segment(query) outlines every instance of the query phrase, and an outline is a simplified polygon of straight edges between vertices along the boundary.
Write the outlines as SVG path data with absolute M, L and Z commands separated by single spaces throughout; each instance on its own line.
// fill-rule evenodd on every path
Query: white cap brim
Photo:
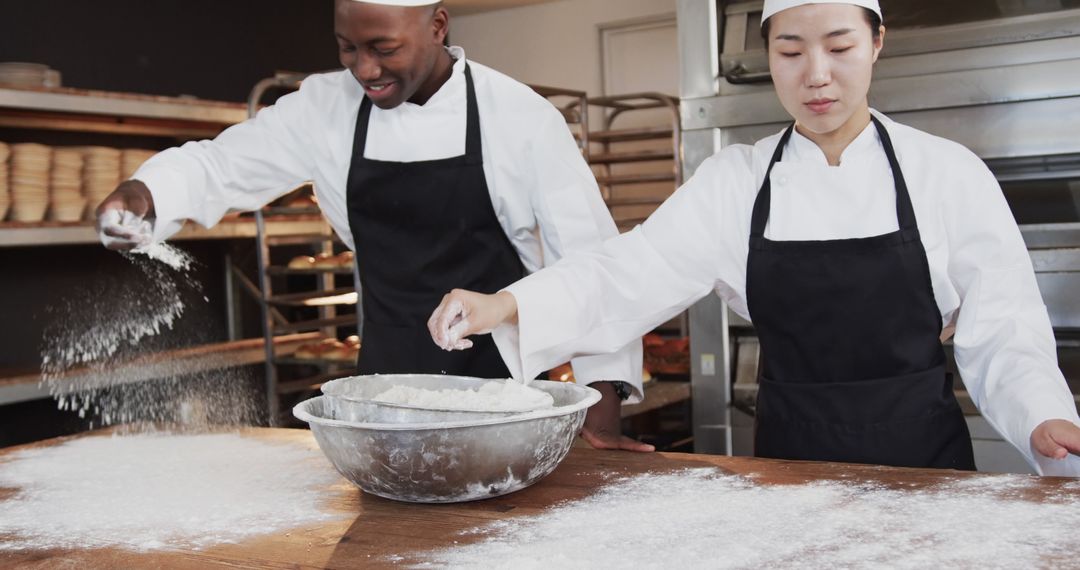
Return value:
M 876 13 L 879 18 L 883 20 L 881 9 L 878 0 L 765 0 L 762 15 L 762 21 L 763 23 L 773 15 L 781 11 L 800 6 L 810 4 L 846 4 L 853 5 L 869 9 Z

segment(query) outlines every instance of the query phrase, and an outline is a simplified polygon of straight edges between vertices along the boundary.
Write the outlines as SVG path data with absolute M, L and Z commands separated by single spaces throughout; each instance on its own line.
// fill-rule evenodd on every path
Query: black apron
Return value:
M 474 337 L 472 350 L 444 352 L 432 340 L 425 324 L 443 296 L 455 287 L 492 294 L 524 276 L 524 267 L 495 215 L 484 173 L 479 116 L 471 72 L 466 63 L 467 112 L 466 153 L 460 157 L 404 163 L 372 160 L 364 158 L 372 101 L 364 97 L 358 115 L 347 185 L 347 208 L 361 284 L 364 319 L 358 373 L 419 373 L 464 375 L 491 378 L 510 377 L 490 334 Z
M 907 187 L 886 128 L 874 117 L 874 123 L 891 166 L 895 188 L 899 231 L 867 238 L 824 241 L 773 241 L 763 237 L 770 210 L 770 175 L 792 133 L 794 125 L 784 133 L 771 160 L 753 209 L 746 287 L 749 312 L 761 343 L 764 363 L 756 407 L 755 455 L 761 457 L 975 470 L 969 433 L 945 368 L 945 356 L 939 337 L 943 326 L 933 292 L 929 268 Z

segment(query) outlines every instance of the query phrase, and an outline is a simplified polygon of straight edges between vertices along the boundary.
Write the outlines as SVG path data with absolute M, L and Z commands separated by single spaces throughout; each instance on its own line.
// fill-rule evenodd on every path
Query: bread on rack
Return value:
M 49 219 L 54 221 L 69 222 L 76 222 L 83 218 L 88 201 L 87 197 L 82 193 L 82 173 L 84 158 L 82 149 L 78 147 L 58 147 L 53 150 L 49 192 L 50 200 Z
M 312 360 L 329 359 L 334 351 L 345 345 L 336 339 L 330 338 L 325 338 L 316 342 L 303 344 L 297 348 L 293 355 L 295 359 L 308 360 Z
M 361 341 L 357 335 L 351 335 L 344 340 L 345 347 L 348 351 L 347 360 L 354 363 L 358 358 L 361 348 Z
M 345 251 L 335 256 L 335 261 L 338 267 L 348 269 L 352 269 L 355 259 L 354 251 Z
M 338 263 L 335 256 L 333 254 L 325 253 L 321 253 L 314 256 L 313 267 L 321 269 L 333 269 L 338 267 Z
M 8 158 L 10 155 L 10 148 L 6 143 L 0 142 L 0 221 L 4 221 L 11 204 L 11 199 L 9 187 L 8 172 Z
M 289 261 L 288 266 L 289 269 L 309 269 L 313 268 L 315 261 L 315 257 L 302 255 L 293 258 Z
M 315 208 L 319 206 L 317 200 L 313 195 L 303 194 L 290 200 L 286 203 L 286 207 L 291 208 Z
M 353 347 L 344 343 L 340 343 L 334 349 L 327 352 L 324 358 L 331 360 L 345 362 L 355 362 L 356 358 L 358 355 L 358 347 Z
M 34 223 L 43 221 L 49 203 L 49 175 L 52 157 L 52 147 L 33 143 L 18 143 L 10 146 L 10 170 L 8 179 L 11 207 L 11 217 L 13 221 Z

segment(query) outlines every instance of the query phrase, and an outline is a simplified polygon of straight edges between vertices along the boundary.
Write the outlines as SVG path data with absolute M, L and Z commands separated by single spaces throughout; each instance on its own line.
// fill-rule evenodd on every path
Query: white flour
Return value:
M 155 244 L 123 254 L 135 270 L 120 278 L 89 283 L 86 289 L 69 292 L 61 303 L 50 310 L 56 315 L 45 332 L 42 359 L 42 382 L 56 399 L 61 410 L 70 410 L 105 425 L 121 422 L 148 421 L 181 421 L 193 417 L 189 410 L 202 408 L 218 423 L 251 423 L 256 413 L 247 386 L 237 371 L 216 371 L 192 374 L 187 371 L 184 363 L 164 360 L 155 362 L 153 380 L 138 376 L 147 366 L 124 368 L 124 363 L 152 352 L 183 346 L 183 338 L 165 338 L 150 348 L 143 343 L 170 330 L 186 310 L 184 293 L 200 293 L 201 285 L 189 274 L 195 260 L 185 252 L 167 244 Z M 82 368 L 74 377 L 66 373 Z M 182 408 L 186 405 L 189 412 L 185 418 Z
M 31 549 L 115 547 L 142 551 L 159 549 L 202 548 L 221 543 L 233 543 L 256 535 L 280 532 L 306 524 L 336 518 L 319 507 L 325 496 L 325 487 L 341 480 L 319 451 L 293 445 L 270 443 L 234 434 L 196 435 L 156 435 L 88 437 L 55 447 L 26 450 L 0 464 L 0 487 L 19 489 L 13 496 L 0 503 L 0 551 Z
M 838 568 L 1021 568 L 1058 567 L 1080 548 L 1074 543 L 1080 523 L 1080 495 L 1048 497 L 1041 503 L 1023 501 L 1016 491 L 1031 486 L 1031 478 L 1015 477 L 963 480 L 933 489 L 900 491 L 864 485 L 832 482 L 801 485 L 758 485 L 748 478 L 726 475 L 711 469 L 695 469 L 671 474 L 641 476 L 612 483 L 590 498 L 560 506 L 540 515 L 495 523 L 472 531 L 485 537 L 478 543 L 432 553 L 426 566 L 457 568 Z M 1055 554 L 1066 558 L 1048 562 Z
M 161 243 L 154 243 L 147 246 L 137 248 L 132 250 L 132 253 L 146 256 L 150 258 L 166 264 L 175 270 L 184 271 L 189 270 L 195 260 L 184 251 L 163 242 Z
M 408 405 L 431 409 L 481 411 L 523 412 L 553 407 L 554 403 L 553 397 L 546 392 L 512 381 L 492 381 L 484 384 L 477 390 L 459 390 L 453 389 L 431 390 L 401 385 L 397 385 L 375 396 L 373 400 L 383 402 Z

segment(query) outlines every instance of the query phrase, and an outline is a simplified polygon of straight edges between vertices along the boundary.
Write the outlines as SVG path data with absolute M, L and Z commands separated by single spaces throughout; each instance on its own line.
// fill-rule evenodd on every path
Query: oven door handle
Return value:
M 753 72 L 749 70 L 740 63 L 722 74 L 726 80 L 732 84 L 745 84 L 766 83 L 772 81 L 771 74 L 768 70 Z

